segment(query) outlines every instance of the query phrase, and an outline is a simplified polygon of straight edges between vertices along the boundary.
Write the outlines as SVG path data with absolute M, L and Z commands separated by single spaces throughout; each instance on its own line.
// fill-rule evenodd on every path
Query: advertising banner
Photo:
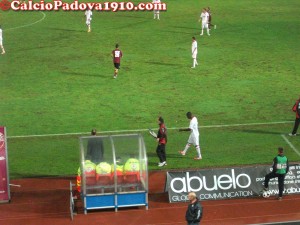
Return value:
M 256 166 L 254 167 L 232 168 L 227 168 L 204 170 L 195 171 L 175 172 L 168 172 L 167 175 L 166 191 L 168 191 L 169 199 L 170 202 L 184 202 L 188 201 L 187 196 L 188 192 L 195 192 L 200 200 L 214 200 L 251 197 L 260 195 L 263 188 L 265 174 L 272 172 L 272 166 Z M 300 164 L 290 165 L 290 170 L 285 179 L 285 194 L 300 194 Z M 278 195 L 278 182 L 276 178 L 269 181 L 269 191 L 270 195 Z
M 7 149 L 7 141 L 6 136 L 5 127 L 0 126 L 0 203 L 7 202 L 10 200 L 9 180 L 8 173 L 8 168 Z

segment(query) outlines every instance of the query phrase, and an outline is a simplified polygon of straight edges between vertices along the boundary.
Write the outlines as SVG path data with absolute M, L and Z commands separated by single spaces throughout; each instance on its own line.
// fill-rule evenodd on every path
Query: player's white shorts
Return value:
M 207 30 L 208 28 L 208 23 L 202 23 L 202 29 L 206 28 Z
M 195 136 L 193 133 L 191 133 L 188 140 L 188 143 L 193 144 L 195 146 L 199 146 L 199 136 Z
M 86 21 L 86 25 L 90 25 L 90 23 L 92 19 L 93 18 L 87 18 Z
M 3 45 L 2 40 L 2 38 L 0 38 L 0 45 L 2 46 Z
M 197 58 L 197 52 L 195 52 L 192 54 L 192 58 L 195 59 Z

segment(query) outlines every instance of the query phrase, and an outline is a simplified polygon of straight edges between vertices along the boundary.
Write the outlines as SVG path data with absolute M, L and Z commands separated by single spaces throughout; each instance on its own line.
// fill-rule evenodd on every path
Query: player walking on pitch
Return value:
M 117 78 L 118 74 L 118 70 L 120 69 L 120 62 L 123 55 L 121 49 L 120 51 L 119 46 L 117 43 L 116 45 L 115 48 L 116 46 L 115 50 L 112 51 L 112 54 L 114 66 L 115 67 L 114 72 L 114 78 Z
M 294 105 L 292 109 L 296 114 L 296 117 L 293 130 L 292 133 L 289 134 L 289 136 L 295 136 L 297 135 L 297 131 L 300 123 L 300 96 L 299 98 Z
M 0 24 L 0 47 L 2 51 L 1 55 L 2 54 L 5 54 L 5 51 L 3 46 L 3 42 L 2 29 Z
M 209 29 L 209 23 L 208 25 L 209 19 L 209 14 L 206 10 L 205 7 L 202 11 L 202 12 L 200 16 L 199 23 L 201 19 L 202 23 L 202 28 L 200 36 L 201 35 L 202 37 L 204 28 L 207 30 L 207 35 L 210 36 Z
M 154 19 L 156 19 L 160 20 L 159 15 L 160 14 L 159 10 L 154 10 Z M 160 4 L 161 1 L 159 0 L 153 0 L 153 4 Z
M 186 115 L 190 122 L 189 128 L 179 129 L 179 131 L 191 131 L 188 141 L 183 151 L 179 151 L 180 154 L 184 156 L 192 144 L 195 146 L 198 156 L 199 157 L 195 157 L 194 160 L 200 160 L 202 159 L 200 147 L 199 142 L 199 136 L 198 125 L 198 121 L 196 117 L 190 112 L 187 112 Z
M 216 25 L 214 25 L 211 23 L 212 19 L 210 8 L 211 7 L 207 7 L 207 9 L 206 10 L 209 16 L 208 19 L 208 27 L 210 30 L 213 25 L 214 29 L 216 29 Z
M 86 20 L 86 24 L 88 28 L 88 31 L 86 32 L 91 32 L 91 25 L 92 15 L 92 11 L 88 9 L 88 10 L 85 11 Z
M 197 42 L 195 37 L 192 37 L 192 50 L 193 66 L 190 68 L 195 68 L 196 65 L 198 65 L 197 58 Z
M 164 119 L 161 117 L 159 117 L 158 120 L 159 129 L 158 131 L 156 141 L 157 139 L 158 145 L 156 151 L 158 157 L 160 161 L 158 164 L 159 167 L 165 166 L 167 165 L 166 158 L 166 150 L 165 150 L 167 142 L 167 131 L 166 127 L 164 123 Z

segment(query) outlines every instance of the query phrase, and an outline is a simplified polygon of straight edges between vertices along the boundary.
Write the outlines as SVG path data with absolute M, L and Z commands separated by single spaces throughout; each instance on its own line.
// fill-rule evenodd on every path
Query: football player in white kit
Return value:
M 154 19 L 156 19 L 160 20 L 159 15 L 160 14 L 159 10 L 154 10 Z M 153 0 L 153 4 L 157 4 L 161 2 L 160 0 Z
M 198 65 L 197 58 L 197 42 L 195 38 L 196 37 L 192 37 L 192 50 L 193 66 L 190 68 L 195 68 L 196 65 Z
M 5 51 L 3 46 L 3 42 L 2 29 L 0 24 L 0 47 L 2 51 L 1 54 L 5 54 Z
M 202 11 L 201 15 L 200 16 L 199 23 L 201 19 L 202 23 L 202 30 L 200 35 L 203 35 L 203 30 L 206 29 L 207 31 L 207 35 L 210 36 L 209 29 L 209 14 L 206 10 L 205 7 Z
M 91 25 L 92 15 L 92 11 L 88 9 L 88 10 L 85 11 L 86 20 L 86 24 L 88 27 L 88 32 L 91 32 Z
M 198 156 L 193 158 L 195 159 L 193 160 L 200 160 L 202 159 L 200 147 L 199 142 L 199 136 L 198 125 L 198 121 L 196 117 L 192 115 L 192 113 L 191 112 L 187 112 L 186 115 L 190 122 L 189 128 L 179 129 L 179 131 L 191 131 L 191 133 L 189 137 L 188 142 L 185 147 L 183 151 L 179 151 L 179 153 L 184 156 L 192 144 L 195 146 Z

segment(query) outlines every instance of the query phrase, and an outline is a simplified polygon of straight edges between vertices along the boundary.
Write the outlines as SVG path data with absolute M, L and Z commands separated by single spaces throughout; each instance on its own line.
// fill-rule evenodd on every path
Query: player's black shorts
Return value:
M 114 67 L 117 69 L 120 69 L 120 63 L 114 63 Z

